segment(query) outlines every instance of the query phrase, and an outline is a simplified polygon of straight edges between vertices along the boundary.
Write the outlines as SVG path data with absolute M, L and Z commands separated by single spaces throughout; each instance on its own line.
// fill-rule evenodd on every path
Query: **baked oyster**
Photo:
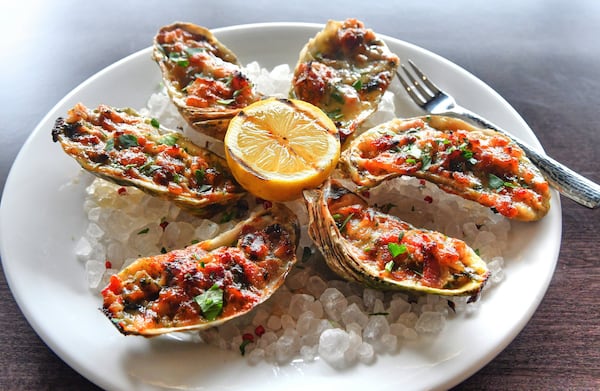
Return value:
M 252 83 L 243 72 L 240 64 L 234 53 L 216 39 L 208 29 L 191 23 L 179 23 L 163 26 L 154 37 L 153 56 L 160 68 L 164 84 L 171 99 L 183 117 L 192 128 L 204 134 L 222 141 L 230 119 L 244 107 L 260 99 L 260 95 L 255 91 Z
M 66 118 L 57 118 L 52 133 L 53 142 L 59 142 L 66 153 L 73 158 L 88 172 L 119 185 L 136 187 L 149 194 L 170 200 L 179 206 L 197 215 L 209 216 L 243 197 L 246 193 L 233 178 L 224 159 L 213 153 L 192 143 L 181 134 L 161 127 L 156 120 L 140 116 L 131 109 L 118 109 L 103 105 L 94 110 L 90 109 L 79 103 L 69 110 Z
M 444 116 L 431 115 L 406 119 L 394 119 L 366 131 L 355 139 L 343 153 L 340 160 L 343 168 L 355 183 L 361 186 L 372 187 L 388 179 L 403 175 L 412 176 L 432 182 L 445 191 L 479 203 L 509 218 L 524 221 L 540 220 L 549 210 L 551 197 L 549 185 L 535 165 L 529 160 L 521 148 L 504 135 L 493 130 L 478 128 L 456 118 Z
M 322 30 L 303 47 L 294 72 L 290 97 L 306 101 L 320 108 L 332 118 L 338 127 L 342 142 L 352 135 L 369 116 L 376 111 L 381 98 L 391 82 L 399 63 L 399 58 L 389 50 L 387 46 L 372 30 L 365 28 L 363 23 L 355 19 L 348 19 L 342 22 L 330 20 Z
M 281 204 L 275 204 L 270 208 L 254 214 L 231 229 L 212 239 L 163 254 L 138 259 L 117 274 L 111 276 L 109 284 L 102 290 L 103 302 L 102 310 L 122 334 L 150 337 L 171 332 L 201 330 L 213 327 L 246 313 L 272 295 L 282 283 L 296 261 L 296 249 L 298 241 L 299 227 L 296 216 L 286 207 Z
M 327 264 L 334 272 L 346 280 L 358 282 L 374 288 L 451 296 L 469 296 L 472 301 L 477 298 L 489 274 L 486 263 L 464 242 L 434 231 L 416 228 L 396 217 L 369 206 L 366 201 L 334 180 L 328 180 L 321 189 L 307 190 L 304 194 L 309 214 L 309 235 L 323 254 Z

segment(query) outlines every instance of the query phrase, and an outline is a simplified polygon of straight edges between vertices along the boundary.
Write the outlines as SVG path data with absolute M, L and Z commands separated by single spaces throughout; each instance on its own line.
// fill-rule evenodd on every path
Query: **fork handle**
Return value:
M 538 167 L 550 184 L 566 197 L 580 204 L 589 208 L 594 209 L 600 206 L 600 185 L 597 184 L 572 170 L 561 163 L 546 155 L 538 152 L 517 138 L 501 128 L 476 114 L 462 107 L 455 106 L 452 112 L 445 113 L 445 115 L 458 117 L 464 119 L 481 126 L 495 130 L 509 137 L 518 145 L 522 148 L 530 160 Z

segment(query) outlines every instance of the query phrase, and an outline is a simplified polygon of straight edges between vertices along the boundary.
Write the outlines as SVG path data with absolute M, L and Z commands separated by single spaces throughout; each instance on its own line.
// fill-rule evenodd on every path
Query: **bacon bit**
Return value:
M 117 191 L 117 192 L 119 195 L 123 195 L 127 193 L 127 189 L 124 187 L 120 187 Z
M 254 335 L 250 333 L 246 333 L 242 335 L 242 339 L 245 341 L 254 342 Z
M 260 325 L 255 328 L 255 334 L 259 337 L 261 337 L 266 331 L 264 327 L 265 326 Z
M 106 260 L 105 263 L 105 268 L 107 269 L 111 269 L 112 267 L 112 263 L 108 260 Z
M 429 196 L 425 196 L 424 201 L 431 204 L 433 202 L 433 198 L 432 197 L 428 195 Z
M 170 222 L 164 221 L 162 222 L 161 222 L 159 226 L 161 227 L 163 231 L 165 230 L 169 223 Z

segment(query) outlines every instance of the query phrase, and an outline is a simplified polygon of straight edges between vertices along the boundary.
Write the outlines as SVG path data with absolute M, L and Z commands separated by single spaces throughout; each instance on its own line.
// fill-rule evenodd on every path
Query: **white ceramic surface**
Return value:
M 150 48 L 132 55 L 99 72 L 74 90 L 56 105 L 33 132 L 18 155 L 7 181 L 0 211 L 0 247 L 3 265 L 11 290 L 30 324 L 53 351 L 78 372 L 103 388 L 119 390 L 190 389 L 222 390 L 239 389 L 282 390 L 328 389 L 365 390 L 377 385 L 378 390 L 445 389 L 458 383 L 482 367 L 510 343 L 529 320 L 544 295 L 556 265 L 561 237 L 561 212 L 558 196 L 554 191 L 550 214 L 539 223 L 513 223 L 511 248 L 506 257 L 505 280 L 484 295 L 481 307 L 474 315 L 453 318 L 440 335 L 404 346 L 393 356 L 380 356 L 372 366 L 358 365 L 347 370 L 338 371 L 319 361 L 312 363 L 295 362 L 281 368 L 267 363 L 252 367 L 238 354 L 170 338 L 147 339 L 121 336 L 98 310 L 102 301 L 87 288 L 83 264 L 76 260 L 74 248 L 86 221 L 83 211 L 84 184 L 67 186 L 81 168 L 52 141 L 50 133 L 55 119 L 63 115 L 77 101 L 91 107 L 101 103 L 117 106 L 143 107 L 160 82 L 159 70 L 150 57 Z M 412 59 L 443 88 L 451 92 L 465 106 L 487 117 L 535 146 L 540 146 L 533 133 L 514 109 L 487 85 L 456 65 L 419 47 L 384 36 L 390 48 L 403 59 Z M 236 53 L 243 63 L 256 60 L 269 69 L 281 63 L 295 64 L 301 46 L 322 27 L 314 24 L 280 23 L 237 26 L 214 30 L 216 36 Z M 398 116 L 411 116 L 421 113 L 400 93 L 396 102 Z

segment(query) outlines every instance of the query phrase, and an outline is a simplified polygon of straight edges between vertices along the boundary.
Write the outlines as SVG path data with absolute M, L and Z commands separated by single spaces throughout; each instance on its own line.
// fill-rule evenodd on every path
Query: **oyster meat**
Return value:
M 73 158 L 86 170 L 102 178 L 124 186 L 134 186 L 152 195 L 171 200 L 179 206 L 197 215 L 208 216 L 222 209 L 223 205 L 230 204 L 242 198 L 246 193 L 234 180 L 224 159 L 213 153 L 192 143 L 180 133 L 163 128 L 154 120 L 139 116 L 131 109 L 118 109 L 103 105 L 94 110 L 89 109 L 81 104 L 76 104 L 68 113 L 67 118 L 58 118 L 52 131 L 53 140 L 60 143 L 64 151 Z
M 117 274 L 111 276 L 109 284 L 102 290 L 103 302 L 102 311 L 122 333 L 150 337 L 171 332 L 200 330 L 216 326 L 247 312 L 271 296 L 282 283 L 295 262 L 299 231 L 297 218 L 289 209 L 281 204 L 276 204 L 269 208 L 257 213 L 216 238 L 198 243 L 185 248 L 154 256 L 138 259 Z
M 175 23 L 161 28 L 154 38 L 153 57 L 159 66 L 169 96 L 185 120 L 197 131 L 222 141 L 230 119 L 244 107 L 260 99 L 260 95 L 255 91 L 252 83 L 244 73 L 234 53 L 217 40 L 207 28 L 189 23 Z
M 399 290 L 450 296 L 470 296 L 470 300 L 475 300 L 489 275 L 486 263 L 464 242 L 434 231 L 416 228 L 396 217 L 369 206 L 366 201 L 334 180 L 328 180 L 321 189 L 308 190 L 304 192 L 309 214 L 309 234 L 322 253 L 329 267 L 336 273 L 347 280 L 362 283 L 373 288 Z
M 549 185 L 540 172 L 527 157 L 521 148 L 504 135 L 490 129 L 477 128 L 461 120 L 452 117 L 432 115 L 407 119 L 394 119 L 366 131 L 351 142 L 340 158 L 341 165 L 355 183 L 361 186 L 372 187 L 387 179 L 403 175 L 412 176 L 432 182 L 445 191 L 479 203 L 511 219 L 530 221 L 541 219 L 549 211 L 551 197 Z
M 389 50 L 387 46 L 372 30 L 365 28 L 363 23 L 355 19 L 348 19 L 344 21 L 329 21 L 321 31 L 305 45 L 300 54 L 299 60 L 295 68 L 292 82 L 291 97 L 306 101 L 320 108 L 332 118 L 339 129 L 342 142 L 355 132 L 360 125 L 376 110 L 382 96 L 389 86 L 399 64 L 399 58 Z

